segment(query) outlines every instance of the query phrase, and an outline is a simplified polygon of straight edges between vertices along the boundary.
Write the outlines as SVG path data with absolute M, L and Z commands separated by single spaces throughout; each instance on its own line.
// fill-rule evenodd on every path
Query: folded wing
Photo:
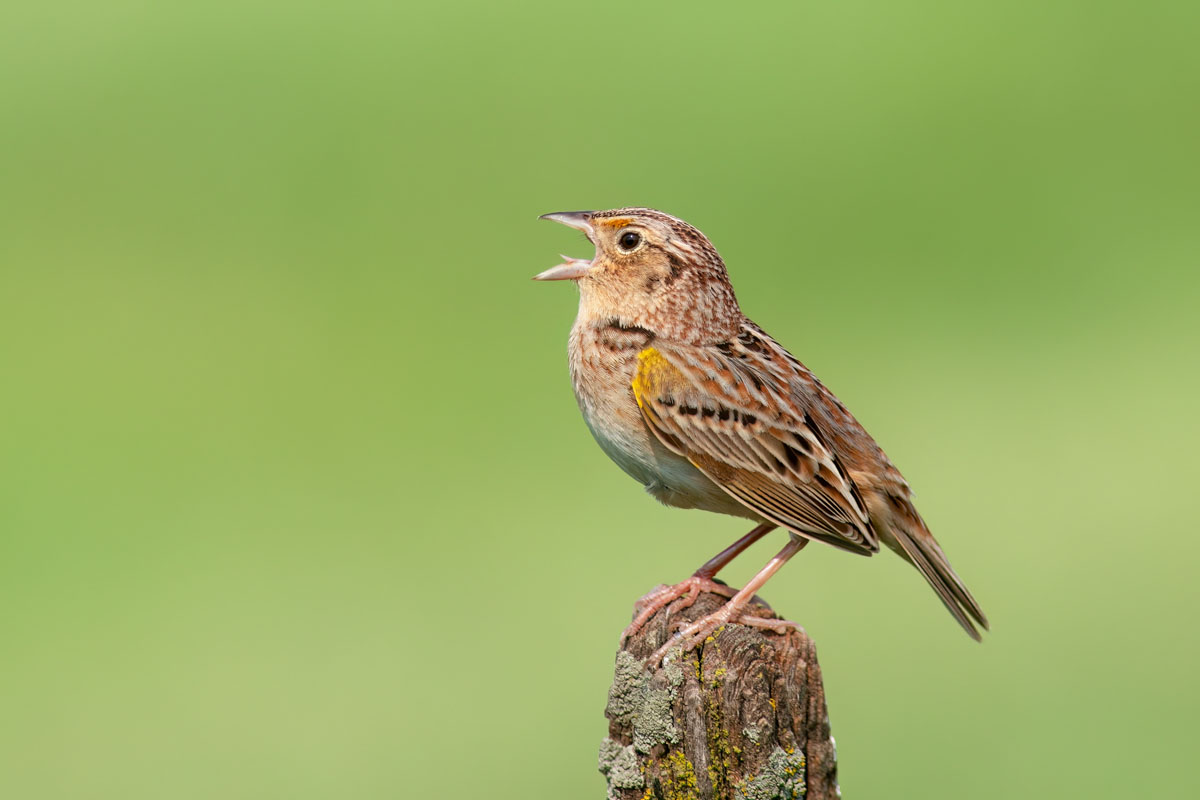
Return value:
M 760 349 L 734 343 L 712 347 L 657 344 L 640 352 L 632 390 L 648 427 L 667 448 L 686 458 L 732 497 L 769 520 L 802 535 L 866 556 L 880 549 L 863 497 L 791 387 L 794 375 L 786 361 Z

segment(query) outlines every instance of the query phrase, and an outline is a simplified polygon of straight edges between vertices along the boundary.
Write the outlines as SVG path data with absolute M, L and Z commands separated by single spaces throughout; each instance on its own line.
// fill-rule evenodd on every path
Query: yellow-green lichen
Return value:
M 800 800 L 806 795 L 806 762 L 803 754 L 776 747 L 769 756 L 767 764 L 759 775 L 741 780 L 735 788 L 735 800 Z
M 614 679 L 609 695 L 607 714 L 616 724 L 632 729 L 633 746 L 638 752 L 649 753 L 655 746 L 678 743 L 680 736 L 679 731 L 675 724 L 672 709 L 678 686 L 682 684 L 682 669 L 664 670 L 667 688 L 655 688 L 649 675 L 640 662 L 627 652 L 623 651 L 617 654 Z
M 683 684 L 683 670 L 677 661 L 671 661 L 663 666 L 662 671 L 666 678 L 669 686 L 673 689 L 676 689 Z
M 639 765 L 637 756 L 632 745 L 623 747 L 607 737 L 602 741 L 599 756 L 599 770 L 605 776 L 607 783 L 607 797 L 612 798 L 619 797 L 620 790 L 644 788 L 643 768 Z
M 630 726 L 634 715 L 644 701 L 643 696 L 648 686 L 649 678 L 639 661 L 625 651 L 617 653 L 614 678 L 610 689 L 606 711 L 608 717 L 620 726 Z
M 706 736 L 708 756 L 707 772 L 713 787 L 714 797 L 730 797 L 730 775 L 733 769 L 733 754 L 728 733 L 725 728 L 724 717 L 717 698 L 714 694 L 707 694 L 704 701 Z
M 681 751 L 675 751 L 666 756 L 660 763 L 662 768 L 660 774 L 661 787 L 663 791 L 663 800 L 699 800 L 699 787 L 694 767 Z
M 648 753 L 658 744 L 676 744 L 680 737 L 679 730 L 675 725 L 672 710 L 673 690 L 659 689 L 649 689 L 644 693 L 642 705 L 633 716 L 633 746 L 641 752 Z

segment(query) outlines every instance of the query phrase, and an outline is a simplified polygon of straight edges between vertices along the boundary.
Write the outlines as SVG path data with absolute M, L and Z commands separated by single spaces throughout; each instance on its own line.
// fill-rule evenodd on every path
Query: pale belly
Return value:
M 629 347 L 628 352 L 579 347 L 579 337 L 588 333 L 573 331 L 570 350 L 571 371 L 577 400 L 587 426 L 603 451 L 625 472 L 644 486 L 649 493 L 666 505 L 682 508 L 693 508 L 759 520 L 760 516 L 731 497 L 687 460 L 666 448 L 646 427 L 630 387 L 639 348 Z
M 604 452 L 625 472 L 644 486 L 648 493 L 668 506 L 697 509 L 758 519 L 758 515 L 736 501 L 721 489 L 686 459 L 668 450 L 652 435 L 641 421 L 639 411 L 637 435 L 631 436 L 629 432 L 590 416 L 585 411 L 584 418 L 593 436 Z

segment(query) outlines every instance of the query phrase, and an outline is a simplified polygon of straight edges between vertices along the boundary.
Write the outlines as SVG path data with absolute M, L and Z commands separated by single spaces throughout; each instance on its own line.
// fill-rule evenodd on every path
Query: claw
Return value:
M 730 623 L 769 630 L 780 635 L 786 635 L 794 631 L 804 632 L 800 626 L 788 620 L 763 618 L 742 613 L 743 609 L 734 609 L 732 601 L 723 606 L 719 610 L 688 625 L 680 627 L 669 640 L 652 655 L 646 662 L 648 666 L 655 667 L 663 663 L 664 659 L 675 649 L 681 649 L 681 654 L 689 652 L 704 643 L 711 636 Z
M 642 599 L 643 605 L 642 609 L 628 627 L 622 632 L 621 639 L 622 644 L 635 634 L 662 609 L 680 598 L 684 598 L 679 610 L 692 606 L 702 591 L 721 595 L 730 599 L 737 593 L 731 587 L 713 580 L 693 575 L 692 577 L 672 586 L 662 586 Z
M 753 603 L 756 593 L 782 565 L 807 544 L 808 540 L 793 534 L 783 549 L 744 587 L 717 611 L 684 628 L 678 635 L 658 650 L 650 659 L 650 666 L 658 666 L 669 651 L 681 644 L 685 653 L 702 643 L 712 632 L 734 620 L 741 620 L 745 617 L 744 610 Z M 759 627 L 767 627 L 781 632 L 779 627 L 767 624 Z

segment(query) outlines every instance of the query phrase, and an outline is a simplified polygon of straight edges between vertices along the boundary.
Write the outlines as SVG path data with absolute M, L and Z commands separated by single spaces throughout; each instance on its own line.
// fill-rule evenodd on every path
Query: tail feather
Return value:
M 898 551 L 920 571 L 950 612 L 968 634 L 977 641 L 982 640 L 977 625 L 987 631 L 989 626 L 986 616 L 975 599 L 955 573 L 933 536 L 925 530 L 912 534 L 899 525 L 892 525 L 890 532 L 898 547 Z

